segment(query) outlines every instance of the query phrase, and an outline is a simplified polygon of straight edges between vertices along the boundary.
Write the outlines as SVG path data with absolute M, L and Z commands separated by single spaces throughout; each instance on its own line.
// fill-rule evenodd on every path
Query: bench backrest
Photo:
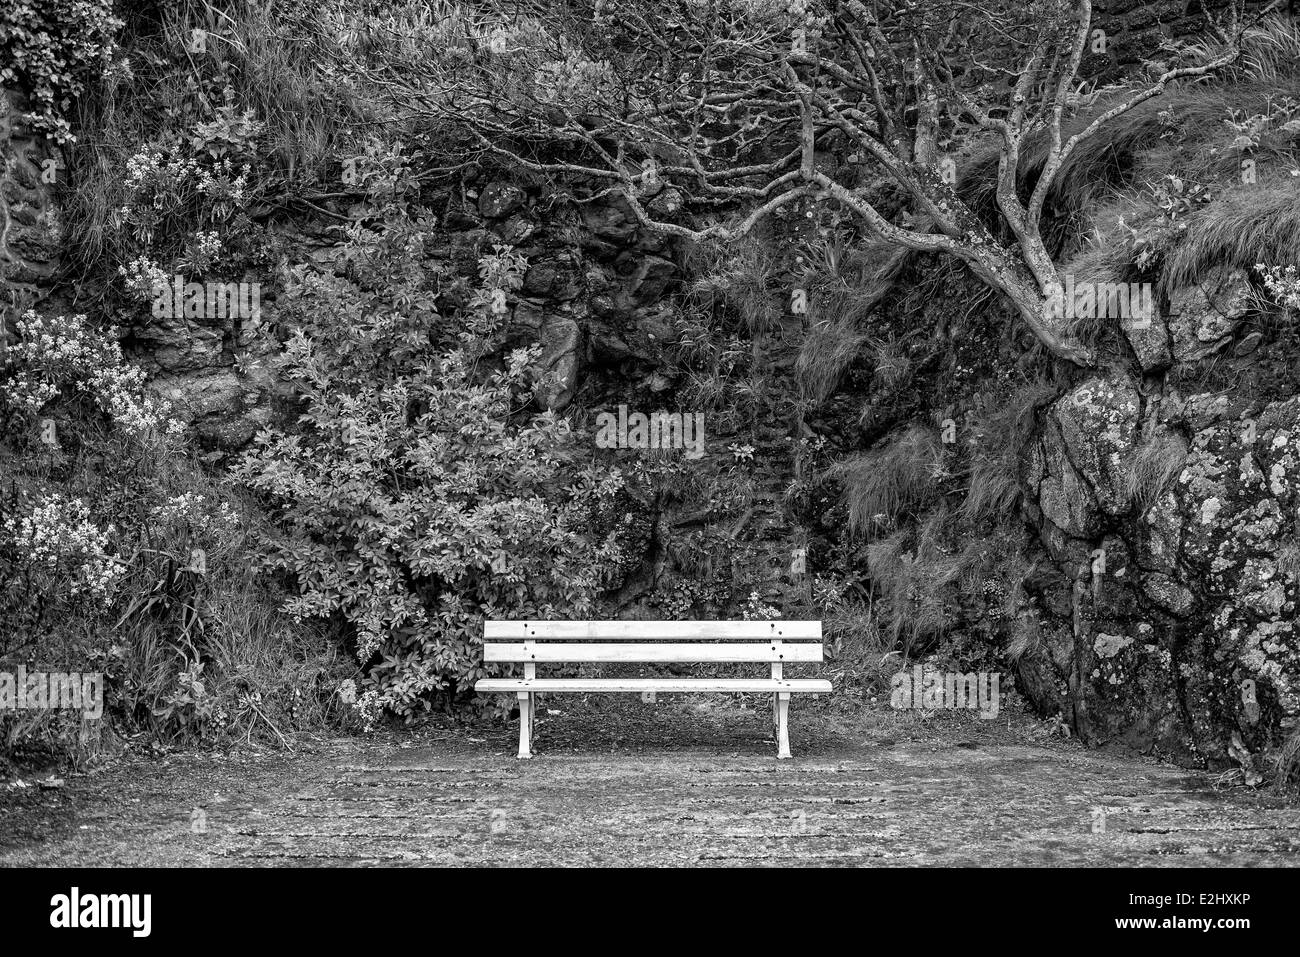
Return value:
M 821 621 L 494 621 L 484 622 L 484 662 L 522 662 L 529 665 L 546 662 L 772 662 L 822 662 Z

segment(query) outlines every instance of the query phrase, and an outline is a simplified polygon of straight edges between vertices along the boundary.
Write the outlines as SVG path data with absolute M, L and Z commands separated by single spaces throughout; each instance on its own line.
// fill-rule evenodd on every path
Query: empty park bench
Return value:
M 523 678 L 482 678 L 474 685 L 478 692 L 516 693 L 520 712 L 519 758 L 531 758 L 531 742 L 537 707 L 537 694 L 565 692 L 626 692 L 630 693 L 717 692 L 772 693 L 774 726 L 779 758 L 790 758 L 787 724 L 790 695 L 795 692 L 830 693 L 829 680 L 785 678 L 782 671 L 785 663 L 823 661 L 820 621 L 486 621 L 484 628 L 484 659 L 486 663 L 523 663 Z M 538 678 L 537 664 L 578 662 L 662 663 L 671 662 L 769 662 L 771 676 L 764 678 Z

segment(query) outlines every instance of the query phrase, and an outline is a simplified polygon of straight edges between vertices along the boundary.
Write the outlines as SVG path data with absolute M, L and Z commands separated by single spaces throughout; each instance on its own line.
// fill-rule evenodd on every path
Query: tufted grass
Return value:
M 1190 220 L 1182 238 L 1165 259 L 1160 276 L 1160 290 L 1166 293 L 1194 282 L 1211 269 L 1222 266 L 1236 267 L 1250 276 L 1256 263 L 1285 264 L 1300 261 L 1300 177 L 1288 177 L 1266 185 L 1234 187 Z
M 1024 458 L 1033 437 L 1038 409 L 1057 395 L 1057 389 L 1048 383 L 1032 382 L 1018 389 L 1003 403 L 994 407 L 978 419 L 975 426 L 976 441 L 972 449 L 969 486 L 960 513 L 963 520 L 973 526 L 988 520 L 1000 521 L 1013 518 L 1022 498 L 1021 473 Z
M 130 55 L 132 78 L 104 86 L 77 102 L 75 120 L 79 141 L 69 152 L 70 179 L 64 195 L 70 263 L 90 273 L 106 259 L 116 262 L 120 253 L 115 214 L 130 199 L 121 175 L 128 159 L 144 148 L 191 136 L 195 123 L 212 121 L 228 87 L 236 112 L 250 111 L 264 125 L 251 175 L 251 193 L 271 199 L 288 191 L 331 192 L 346 189 L 336 176 L 342 159 L 360 154 L 365 131 L 392 119 L 373 95 L 324 68 L 338 50 L 324 14 L 338 6 L 338 0 L 324 0 L 309 11 L 291 3 L 229 5 L 229 11 L 202 0 L 179 0 L 151 12 L 128 17 L 121 45 Z M 206 31 L 205 53 L 192 53 L 186 48 L 195 30 Z
M 1165 431 L 1158 439 L 1142 443 L 1126 461 L 1126 492 L 1131 502 L 1135 504 L 1140 514 L 1150 508 L 1176 478 L 1183 468 L 1186 461 L 1188 450 L 1186 443 L 1177 435 Z
M 1275 760 L 1275 768 L 1277 776 L 1276 783 L 1279 787 L 1285 789 L 1300 786 L 1300 729 L 1291 733 L 1279 750 Z
M 860 325 L 856 309 L 851 304 L 837 303 L 827 308 L 833 314 L 816 321 L 809 326 L 795 365 L 795 372 L 802 394 L 816 403 L 824 401 L 837 387 L 843 374 L 869 340 L 869 335 Z
M 944 506 L 931 511 L 914 529 L 905 529 L 874 541 L 867 547 L 867 564 L 883 633 L 889 638 L 890 646 L 907 659 L 916 647 L 941 639 L 951 630 L 958 618 L 955 614 L 959 585 L 970 570 L 976 552 L 972 549 L 957 549 L 950 546 L 953 516 Z
M 888 526 L 907 513 L 917 511 L 935 497 L 935 476 L 941 464 L 942 453 L 937 430 L 914 425 L 895 441 L 832 466 L 827 477 L 842 483 L 851 533 L 873 538 L 877 530 Z

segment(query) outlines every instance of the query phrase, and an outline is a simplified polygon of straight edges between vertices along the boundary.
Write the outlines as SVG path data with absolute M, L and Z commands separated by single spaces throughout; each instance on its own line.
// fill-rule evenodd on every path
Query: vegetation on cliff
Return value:
M 1092 19 L 1090 4 L 1049 1 L 972 14 L 965 4 L 705 2 L 512 4 L 131 2 L 67 14 L 97 24 L 60 87 L 29 66 L 4 78 L 62 126 L 29 122 L 65 141 L 57 183 L 61 268 L 3 358 L 0 653 L 65 664 L 98 661 L 114 683 L 115 727 L 218 742 L 332 722 L 351 727 L 491 706 L 473 699 L 484 617 L 810 617 L 824 619 L 844 688 L 879 692 L 905 660 L 1006 672 L 1031 708 L 1092 744 L 1113 741 L 1242 774 L 1294 773 L 1300 702 L 1297 314 L 1300 298 L 1300 37 L 1291 23 L 1220 16 L 1216 31 L 1145 46 L 1117 72 L 1112 46 L 1144 42 Z M 617 407 L 704 414 L 706 454 L 596 447 L 594 416 Z M 157 309 L 159 289 L 255 287 L 257 309 Z M 0 715 L 7 742 L 74 739 L 83 729 Z

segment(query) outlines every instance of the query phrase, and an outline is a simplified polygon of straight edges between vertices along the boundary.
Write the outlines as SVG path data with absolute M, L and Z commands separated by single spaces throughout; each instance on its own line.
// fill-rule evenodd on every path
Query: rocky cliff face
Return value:
M 1175 384 L 1186 365 L 1215 354 L 1238 383 L 1260 365 L 1260 333 L 1247 322 L 1250 289 L 1242 273 L 1219 270 L 1194 287 L 1174 291 L 1170 315 L 1155 318 L 1149 329 L 1130 332 L 1141 378 L 1120 370 L 1081 382 L 1048 407 L 1028 464 L 1029 514 L 1038 534 L 1043 564 L 1056 570 L 1039 581 L 1024 623 L 1043 637 L 1022 665 L 1040 707 L 1062 707 L 1093 742 L 1120 740 L 1145 750 L 1154 747 L 1185 759 L 1232 757 L 1253 768 L 1251 753 L 1295 727 L 1300 705 L 1300 664 L 1295 631 L 1300 585 L 1300 504 L 1296 487 L 1300 456 L 1300 398 L 1269 398 L 1247 388 L 1182 393 Z M 1166 487 L 1152 497 L 1143 486 Z

